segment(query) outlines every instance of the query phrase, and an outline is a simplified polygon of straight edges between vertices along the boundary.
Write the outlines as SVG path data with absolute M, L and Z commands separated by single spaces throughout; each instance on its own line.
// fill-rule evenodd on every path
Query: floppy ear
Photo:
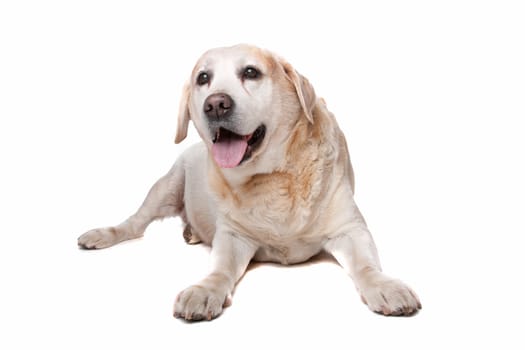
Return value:
M 190 119 L 189 105 L 190 89 L 190 84 L 186 83 L 183 88 L 183 90 L 179 105 L 179 113 L 178 118 L 177 129 L 175 139 L 175 143 L 179 143 L 183 141 L 186 137 L 189 123 Z
M 312 113 L 316 100 L 316 95 L 313 87 L 310 83 L 307 78 L 298 73 L 288 62 L 281 61 L 281 64 L 288 79 L 292 82 L 294 86 L 300 103 L 306 117 L 310 123 L 314 122 Z

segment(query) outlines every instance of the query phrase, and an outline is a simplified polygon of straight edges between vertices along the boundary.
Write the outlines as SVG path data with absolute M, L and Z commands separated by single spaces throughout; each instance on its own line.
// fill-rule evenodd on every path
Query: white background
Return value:
M 210 1 L 2 1 L 0 5 L 0 216 L 1 220 L 0 283 L 1 349 L 58 348 L 83 349 L 265 348 L 376 349 L 382 347 L 423 349 L 474 348 L 523 349 L 524 279 L 523 239 L 525 232 L 524 220 L 525 13 L 519 1 L 364 1 L 360 2 Z M 385 271 L 408 282 L 422 298 L 423 310 L 412 318 L 387 318 L 372 313 L 361 303 L 352 283 L 335 263 L 326 261 L 286 268 L 264 264 L 250 270 L 237 288 L 232 305 L 217 321 L 189 324 L 171 317 L 172 302 L 179 291 L 207 274 L 208 249 L 184 244 L 178 218 L 151 225 L 144 238 L 101 251 L 77 250 L 76 237 L 91 228 L 119 223 L 136 209 L 155 180 L 167 171 L 180 152 L 198 139 L 194 131 L 182 145 L 173 145 L 179 94 L 197 58 L 206 48 L 250 42 L 277 52 L 308 77 L 336 115 L 348 141 L 356 176 L 356 199 L 374 235 Z

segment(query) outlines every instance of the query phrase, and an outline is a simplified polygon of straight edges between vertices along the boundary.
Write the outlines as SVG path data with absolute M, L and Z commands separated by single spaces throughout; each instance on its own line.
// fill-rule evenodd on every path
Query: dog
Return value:
M 322 252 L 330 253 L 352 278 L 363 302 L 374 312 L 386 315 L 412 315 L 422 308 L 418 297 L 405 283 L 383 274 L 375 245 L 364 219 L 354 201 L 354 175 L 345 138 L 335 119 L 322 98 L 318 98 L 311 83 L 282 58 L 264 49 L 242 44 L 230 47 L 212 49 L 203 54 L 193 69 L 190 80 L 184 86 L 180 103 L 175 143 L 180 143 L 186 138 L 190 120 L 203 141 L 186 150 L 177 160 L 169 172 L 155 183 L 137 212 L 119 225 L 91 230 L 78 237 L 78 245 L 85 249 L 105 248 L 122 241 L 141 237 L 152 220 L 179 215 L 185 225 L 184 236 L 189 243 L 202 242 L 211 246 L 212 268 L 210 274 L 198 283 L 184 290 L 176 297 L 173 316 L 190 321 L 211 320 L 220 315 L 228 304 L 235 286 L 252 260 L 290 264 L 303 262 Z

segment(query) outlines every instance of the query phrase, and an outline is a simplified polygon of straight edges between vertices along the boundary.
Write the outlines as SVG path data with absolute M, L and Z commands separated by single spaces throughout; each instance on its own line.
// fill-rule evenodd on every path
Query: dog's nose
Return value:
M 211 95 L 207 97 L 204 103 L 204 111 L 208 118 L 225 118 L 231 115 L 234 106 L 234 102 L 231 97 L 227 94 L 221 93 L 217 93 Z

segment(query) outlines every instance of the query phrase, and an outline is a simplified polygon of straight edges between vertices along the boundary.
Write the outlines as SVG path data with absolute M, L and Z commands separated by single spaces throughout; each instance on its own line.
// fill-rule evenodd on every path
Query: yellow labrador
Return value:
M 375 246 L 366 224 L 353 199 L 353 172 L 344 136 L 322 99 L 317 98 L 312 85 L 288 63 L 270 52 L 248 45 L 211 49 L 199 59 L 184 90 L 180 105 L 176 143 L 184 140 L 191 119 L 203 141 L 184 152 L 168 173 L 155 183 L 138 211 L 118 226 L 91 230 L 79 237 L 78 244 L 87 249 L 105 248 L 122 241 L 142 236 L 149 223 L 156 219 L 179 215 L 186 225 L 185 238 L 191 242 L 201 241 L 212 246 L 213 267 L 209 275 L 199 283 L 184 290 L 176 297 L 173 315 L 188 320 L 212 319 L 220 315 L 236 284 L 252 259 L 289 264 L 303 262 L 324 250 L 333 255 L 353 279 L 363 300 L 371 310 L 387 315 L 411 315 L 421 308 L 419 299 L 407 285 L 382 273 Z

